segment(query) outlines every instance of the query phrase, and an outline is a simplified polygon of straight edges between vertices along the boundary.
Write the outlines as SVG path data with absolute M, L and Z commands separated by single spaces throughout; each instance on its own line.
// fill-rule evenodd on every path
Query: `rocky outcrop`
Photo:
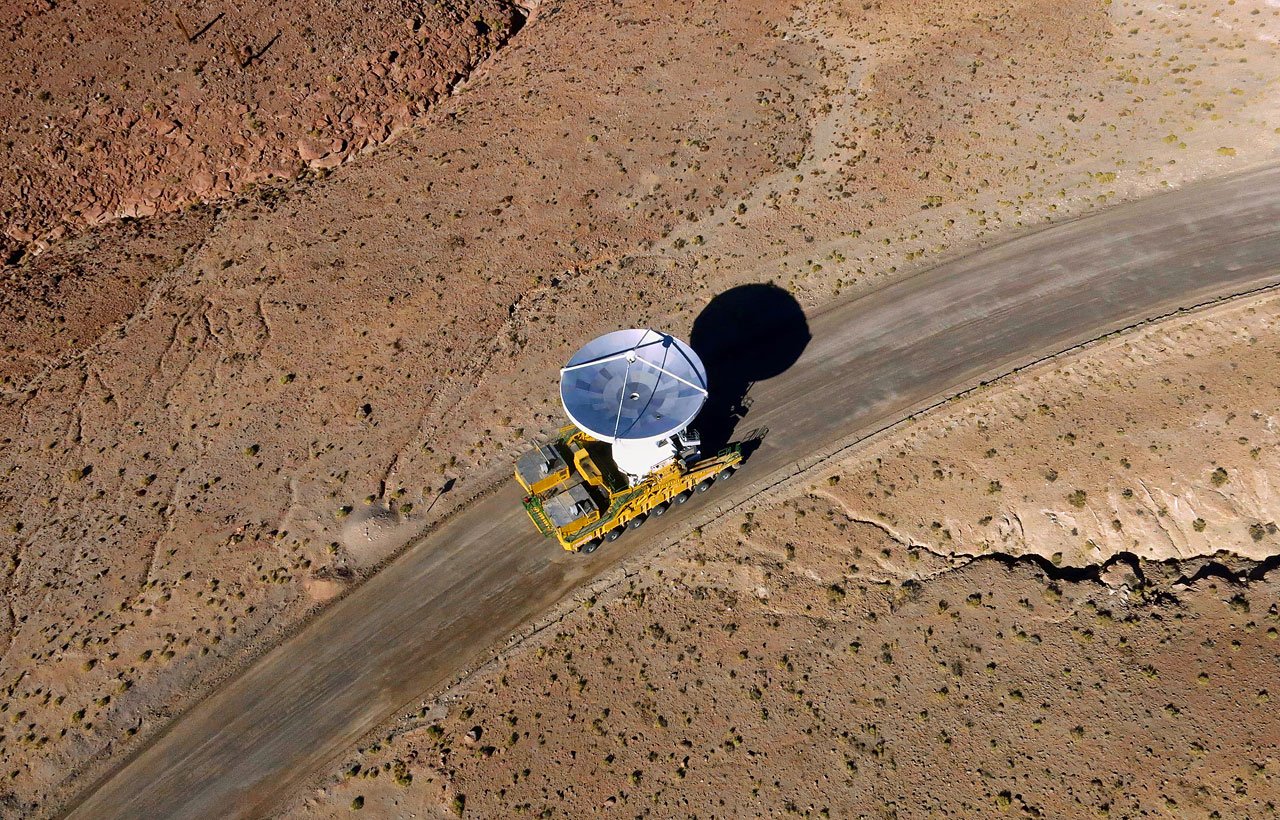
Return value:
M 402 4 L 304 1 L 301 5 L 270 2 L 250 12 L 230 4 L 206 5 L 203 19 L 158 7 L 140 12 L 119 0 L 93 0 L 68 9 L 35 3 L 6 25 L 2 35 L 10 54 L 36 55 L 36 59 L 0 60 L 0 136 L 10 159 L 0 167 L 0 262 L 12 262 L 78 229 L 122 217 L 144 217 L 227 196 L 259 182 L 292 178 L 307 170 L 327 170 L 409 126 L 519 30 L 526 12 L 502 0 L 467 0 L 446 8 L 427 5 L 408 17 Z

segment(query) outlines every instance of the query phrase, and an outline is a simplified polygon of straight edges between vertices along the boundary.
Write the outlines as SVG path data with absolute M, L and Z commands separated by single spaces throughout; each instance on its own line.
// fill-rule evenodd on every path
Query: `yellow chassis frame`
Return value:
M 638 484 L 616 492 L 608 488 L 595 465 L 590 462 L 583 450 L 575 450 L 574 445 L 593 440 L 573 427 L 562 428 L 560 441 L 575 451 L 574 467 L 586 482 L 598 488 L 609 500 L 608 508 L 603 512 L 581 518 L 563 527 L 555 527 L 542 507 L 543 482 L 530 488 L 517 473 L 517 480 L 530 494 L 523 503 L 527 513 L 540 532 L 549 537 L 554 536 L 564 549 L 571 552 L 592 551 L 614 530 L 623 531 L 636 520 L 664 504 L 669 505 L 684 493 L 692 493 L 702 485 L 737 467 L 744 460 L 739 445 L 732 445 L 712 457 L 700 460 L 686 470 L 678 461 L 656 471 Z

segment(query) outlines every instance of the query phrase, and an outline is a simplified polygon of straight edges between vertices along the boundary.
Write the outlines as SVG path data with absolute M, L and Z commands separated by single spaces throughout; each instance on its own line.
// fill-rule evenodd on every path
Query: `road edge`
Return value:
M 481 653 L 486 659 L 463 669 L 440 686 L 408 701 L 375 727 L 359 737 L 350 748 L 369 745 L 375 740 L 393 738 L 408 706 L 425 702 L 442 705 L 463 685 L 500 665 L 548 629 L 561 623 L 588 598 L 604 595 L 642 572 L 654 560 L 683 541 L 693 531 L 716 522 L 762 496 L 776 494 L 811 480 L 813 473 L 859 449 L 872 446 L 956 402 L 1006 384 L 1008 380 L 1027 371 L 1080 356 L 1108 342 L 1166 322 L 1209 312 L 1240 302 L 1280 295 L 1280 263 L 1250 288 L 1217 295 L 1201 294 L 1193 304 L 1171 308 L 1160 306 L 1162 313 L 1141 318 L 1129 317 L 1112 324 L 1103 332 L 1070 342 L 1068 346 L 1052 345 L 1011 361 L 1021 363 L 997 365 L 957 385 L 934 394 L 888 420 L 871 423 L 819 451 L 747 484 L 735 487 L 734 493 L 690 519 L 678 534 L 669 535 L 642 552 L 629 556 L 611 569 L 576 588 L 542 614 Z M 305 793 L 320 788 L 333 772 L 318 770 L 299 785 L 290 799 L 269 815 L 279 818 L 297 807 Z

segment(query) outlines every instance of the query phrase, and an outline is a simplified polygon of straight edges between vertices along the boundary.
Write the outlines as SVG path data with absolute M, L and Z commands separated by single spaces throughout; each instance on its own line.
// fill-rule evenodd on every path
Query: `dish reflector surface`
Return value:
M 569 419 L 583 431 L 602 441 L 613 442 L 660 438 L 685 428 L 702 408 L 707 396 L 706 371 L 699 357 L 688 345 L 672 336 L 649 329 L 628 329 L 605 334 L 582 347 L 561 371 L 561 398 Z

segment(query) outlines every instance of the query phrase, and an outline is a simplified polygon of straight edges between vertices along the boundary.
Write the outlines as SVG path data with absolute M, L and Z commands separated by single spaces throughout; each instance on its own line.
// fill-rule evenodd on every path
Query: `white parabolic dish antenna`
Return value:
M 694 420 L 707 398 L 706 369 L 698 356 L 689 346 L 675 337 L 649 329 L 628 329 L 605 334 L 583 346 L 561 371 L 561 397 L 568 418 L 580 429 L 595 438 L 615 445 L 615 458 L 622 451 L 655 446 L 657 442 L 685 429 Z M 631 472 L 624 463 L 618 463 L 624 471 Z

